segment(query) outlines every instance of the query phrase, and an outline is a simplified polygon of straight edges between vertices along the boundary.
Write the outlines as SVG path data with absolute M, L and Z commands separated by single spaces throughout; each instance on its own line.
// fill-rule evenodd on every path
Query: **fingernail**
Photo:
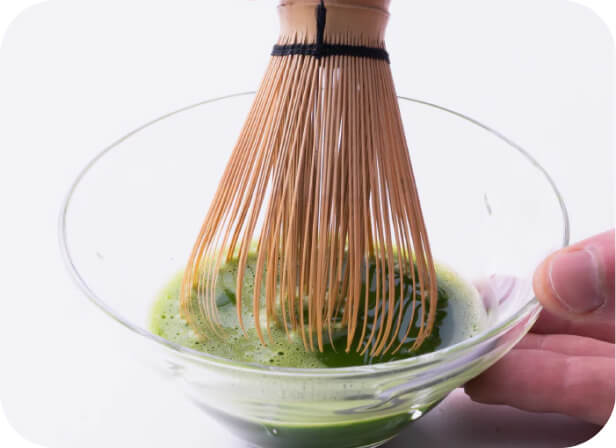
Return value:
M 591 312 L 601 307 L 606 301 L 605 296 L 602 292 L 598 260 L 590 247 L 578 250 L 568 251 L 555 255 L 550 263 L 549 276 L 552 288 L 557 298 L 565 308 L 574 313 L 583 314 Z

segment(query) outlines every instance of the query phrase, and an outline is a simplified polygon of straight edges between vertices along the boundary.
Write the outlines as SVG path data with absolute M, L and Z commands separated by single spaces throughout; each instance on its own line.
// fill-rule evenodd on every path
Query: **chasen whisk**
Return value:
M 420 326 L 413 348 L 418 349 L 431 332 L 435 321 L 437 294 L 436 276 L 384 40 L 390 0 L 282 0 L 278 7 L 281 20 L 281 33 L 263 80 L 224 173 L 189 260 L 181 290 L 181 312 L 195 330 L 206 338 L 210 332 L 220 332 L 215 295 L 218 270 L 228 259 L 237 258 L 237 303 L 239 324 L 243 329 L 241 293 L 249 254 L 256 242 L 256 262 L 252 310 L 257 333 L 263 344 L 273 320 L 282 324 L 287 332 L 298 331 L 307 350 L 319 350 L 332 341 L 333 325 L 347 329 L 346 351 L 355 350 L 376 355 L 397 350 L 416 320 Z M 413 284 L 413 317 L 405 319 L 396 286 L 406 278 Z M 367 310 L 369 290 L 375 292 L 373 326 L 357 318 L 362 310 Z M 376 272 L 369 277 L 367 270 L 371 262 Z M 197 314 L 206 325 L 195 325 Z M 260 323 L 264 312 L 266 325 Z

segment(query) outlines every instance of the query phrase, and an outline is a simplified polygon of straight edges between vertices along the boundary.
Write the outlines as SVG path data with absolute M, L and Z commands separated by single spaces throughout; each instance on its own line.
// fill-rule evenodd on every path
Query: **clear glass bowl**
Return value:
M 497 132 L 462 114 L 422 101 L 402 97 L 400 103 L 434 255 L 478 287 L 489 317 L 489 327 L 476 337 L 430 354 L 386 364 L 340 369 L 290 369 L 236 363 L 185 348 L 151 334 L 147 328 L 149 310 L 157 293 L 184 265 L 253 97 L 249 92 L 197 103 L 159 118 L 126 135 L 96 156 L 77 177 L 62 209 L 59 230 L 62 250 L 69 270 L 84 294 L 110 317 L 126 327 L 126 344 L 142 359 L 171 380 L 194 403 L 229 426 L 234 433 L 254 445 L 264 447 L 345 447 L 376 446 L 395 436 L 406 424 L 422 416 L 453 390 L 483 371 L 509 351 L 531 327 L 541 309 L 530 286 L 533 270 L 543 257 L 568 244 L 568 219 L 564 203 L 548 174 L 526 151 Z

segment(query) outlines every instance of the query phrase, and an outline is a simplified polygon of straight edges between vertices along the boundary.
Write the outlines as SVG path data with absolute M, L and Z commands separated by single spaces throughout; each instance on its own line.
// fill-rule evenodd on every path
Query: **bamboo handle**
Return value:
M 388 12 L 391 0 L 325 0 L 325 7 L 337 5 L 344 6 L 352 6 L 376 9 L 382 10 Z M 299 4 L 316 5 L 321 2 L 318 0 L 280 0 L 280 6 Z
M 325 30 L 325 41 L 331 43 L 338 43 L 359 44 L 371 47 L 383 47 L 384 35 L 389 15 L 387 10 L 390 0 L 325 0 L 324 3 L 327 10 L 327 16 Z M 279 46 L 297 43 L 314 43 L 317 38 L 316 10 L 320 0 L 281 0 L 278 8 L 281 21 L 281 36 L 278 42 Z

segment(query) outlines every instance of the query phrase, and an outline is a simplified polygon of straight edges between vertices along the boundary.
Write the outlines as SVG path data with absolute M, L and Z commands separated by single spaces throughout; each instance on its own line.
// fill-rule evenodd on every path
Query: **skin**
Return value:
M 545 309 L 531 332 L 506 356 L 489 370 L 466 385 L 465 390 L 472 400 L 483 403 L 508 405 L 528 411 L 562 413 L 599 425 L 605 424 L 611 415 L 614 405 L 614 277 L 614 229 L 583 241 L 551 255 L 537 268 L 534 278 L 534 291 Z

